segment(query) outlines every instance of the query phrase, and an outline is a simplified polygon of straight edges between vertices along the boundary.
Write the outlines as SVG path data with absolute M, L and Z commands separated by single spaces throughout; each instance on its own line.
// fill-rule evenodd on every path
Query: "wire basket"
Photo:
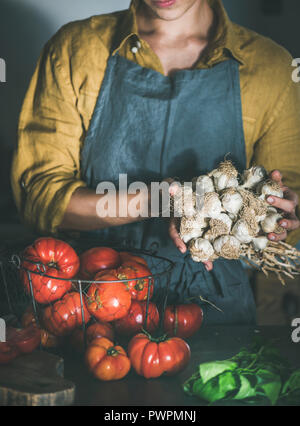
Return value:
M 15 254 L 7 253 L 0 261 L 0 317 L 15 318 L 15 322 L 21 324 L 21 319 L 25 312 L 31 311 L 33 321 L 52 335 L 60 339 L 67 337 L 76 330 L 80 329 L 83 337 L 84 346 L 87 344 L 87 328 L 92 324 L 102 321 L 92 313 L 90 307 L 96 299 L 92 290 L 97 289 L 99 284 L 114 284 L 119 287 L 121 283 L 128 284 L 129 279 L 124 277 L 115 280 L 99 279 L 95 280 L 75 278 L 63 278 L 47 274 L 47 266 L 39 261 L 24 258 L 22 253 Z M 132 255 L 142 257 L 146 262 L 151 274 L 136 278 L 130 278 L 130 283 L 142 281 L 147 284 L 147 293 L 146 298 L 143 302 L 144 311 L 142 327 L 145 331 L 153 332 L 153 327 L 150 308 L 153 304 L 151 300 L 152 293 L 154 293 L 159 320 L 155 328 L 157 333 L 163 333 L 163 322 L 166 306 L 171 275 L 174 265 L 170 260 L 147 251 L 123 247 L 118 248 L 112 247 L 116 251 L 128 252 Z M 40 303 L 36 300 L 34 289 L 37 279 L 47 285 L 50 281 L 62 285 L 66 285 L 68 289 L 63 296 L 48 303 Z M 73 242 L 71 244 L 78 255 L 90 248 L 97 247 L 96 241 Z M 27 292 L 24 285 L 24 276 L 27 276 Z M 106 321 L 112 325 L 117 321 Z M 120 310 L 126 307 L 120 305 Z M 32 263 L 32 267 L 27 266 Z

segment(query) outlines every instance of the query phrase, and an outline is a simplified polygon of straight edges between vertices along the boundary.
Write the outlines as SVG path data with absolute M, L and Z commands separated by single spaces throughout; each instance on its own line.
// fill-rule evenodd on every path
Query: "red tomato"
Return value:
M 119 279 L 115 270 L 101 271 L 94 277 L 95 281 L 116 281 L 112 283 L 92 283 L 87 292 L 87 306 L 90 313 L 92 315 L 100 321 L 112 321 L 123 317 L 128 313 L 131 303 L 131 296 L 125 284 L 117 281 Z
M 40 329 L 41 337 L 41 345 L 45 348 L 51 348 L 58 347 L 61 343 L 59 338 L 50 333 L 46 330 L 37 326 L 36 321 L 36 319 L 33 310 L 31 306 L 29 306 L 26 310 L 22 317 L 21 321 L 22 325 L 24 328 L 30 325 L 34 325 Z
M 55 301 L 62 297 L 71 287 L 71 282 L 62 280 L 63 279 L 71 279 L 76 275 L 79 269 L 79 259 L 73 248 L 68 244 L 60 240 L 52 238 L 39 238 L 32 245 L 26 248 L 23 254 L 25 260 L 22 262 L 22 266 L 27 269 L 34 272 L 42 272 L 52 277 L 50 278 L 33 273 L 31 275 L 34 299 L 39 303 L 46 304 Z M 21 269 L 21 279 L 27 292 L 30 293 L 30 284 L 28 278 L 27 271 Z M 30 262 L 30 261 L 42 263 L 46 269 L 44 271 L 43 267 L 38 268 L 36 264 Z
M 31 353 L 37 348 L 39 347 L 41 340 L 41 331 L 34 325 L 32 324 L 22 329 L 12 328 L 14 327 L 8 327 L 6 333 L 6 343 L 0 343 L 0 364 L 4 364 L 9 362 L 14 359 L 21 354 Z
M 137 256 L 129 252 L 121 252 L 119 253 L 121 260 L 122 263 L 126 263 L 128 261 L 133 261 L 144 265 L 144 266 L 148 267 L 147 261 L 143 258 L 139 256 Z
M 182 305 L 173 305 L 167 306 L 165 313 L 164 322 L 164 329 L 166 333 L 170 336 L 175 336 L 183 338 L 187 338 L 190 337 L 198 331 L 201 326 L 203 319 L 203 312 L 201 308 L 196 304 L 186 304 Z
M 151 298 L 153 294 L 153 290 L 154 284 L 152 279 L 152 286 L 151 283 L 151 279 L 143 278 L 152 275 L 148 267 L 140 263 L 130 260 L 121 265 L 117 270 L 117 274 L 119 279 L 128 279 L 127 284 L 129 290 L 132 298 L 138 300 L 146 300 L 147 298 L 149 285 L 151 285 L 149 297 Z
M 7 342 L 11 345 L 16 347 L 20 353 L 30 353 L 34 351 L 34 350 L 38 348 L 41 342 L 41 331 L 37 327 L 33 325 L 29 325 L 29 326 L 23 329 L 18 329 L 10 327 L 7 330 Z
M 163 337 L 159 339 L 154 339 L 147 333 L 140 333 L 133 337 L 128 346 L 128 354 L 133 367 L 138 374 L 143 376 L 146 378 L 155 378 L 159 377 L 163 374 L 170 375 L 176 374 L 186 366 L 190 359 L 190 349 L 188 344 L 183 340 L 177 337 L 169 338 Z
M 94 339 L 99 338 L 105 337 L 112 341 L 114 340 L 114 331 L 112 325 L 109 323 L 100 322 L 96 322 L 89 326 L 86 331 L 86 344 L 89 345 Z M 76 328 L 70 336 L 70 344 L 76 349 L 80 352 L 84 352 L 85 347 L 84 342 L 84 334 L 82 328 Z
M 114 346 L 113 342 L 106 338 L 100 338 L 92 341 L 87 349 L 85 356 L 86 364 L 93 375 L 97 378 L 104 381 L 119 380 L 126 376 L 130 369 L 131 365 L 130 361 L 124 349 L 119 346 Z
M 62 299 L 49 306 L 44 309 L 43 316 L 43 325 L 48 331 L 56 336 L 63 336 L 68 334 L 77 327 L 83 324 L 81 301 L 80 300 L 80 294 L 75 292 L 71 292 L 66 294 Z M 86 307 L 85 301 L 83 298 L 83 303 L 84 319 L 86 323 L 90 320 L 90 315 Z
M 119 253 L 111 248 L 103 247 L 95 247 L 83 253 L 80 257 L 80 275 L 82 279 L 89 280 L 93 280 L 96 273 L 102 270 L 111 269 L 117 268 L 121 263 L 121 259 Z
M 19 351 L 16 346 L 12 346 L 8 343 L 7 342 L 5 343 L 0 342 L 0 364 L 6 364 L 13 360 L 14 359 L 19 355 Z
M 136 300 L 132 300 L 131 306 L 129 311 L 127 315 L 121 319 L 117 320 L 115 324 L 116 331 L 120 334 L 126 335 L 128 336 L 133 335 L 141 331 L 144 326 L 146 314 L 146 308 L 147 302 L 145 301 L 140 302 Z M 159 313 L 155 303 L 149 302 L 147 323 L 146 330 L 150 333 L 156 330 L 159 322 Z

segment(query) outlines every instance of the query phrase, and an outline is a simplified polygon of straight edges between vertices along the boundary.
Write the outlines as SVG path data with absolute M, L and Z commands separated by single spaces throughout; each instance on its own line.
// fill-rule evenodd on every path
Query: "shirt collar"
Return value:
M 218 55 L 220 57 L 225 50 L 229 51 L 234 58 L 243 64 L 244 60 L 241 53 L 241 42 L 242 44 L 241 36 L 238 32 L 236 27 L 229 18 L 222 3 L 222 0 L 208 0 L 210 5 L 214 10 L 218 19 L 217 30 L 212 45 L 212 59 L 216 60 Z M 118 33 L 114 53 L 123 47 L 126 42 L 131 38 L 137 39 L 139 36 L 136 15 L 138 6 L 141 0 L 132 0 L 129 8 L 118 28 Z
M 226 50 L 230 52 L 233 57 L 241 63 L 244 64 L 244 59 L 241 52 L 242 38 L 238 31 L 236 26 L 230 19 L 225 9 L 221 0 L 209 0 L 209 4 L 214 10 L 216 14 L 218 21 L 218 25 L 214 40 L 211 44 L 220 50 Z
M 138 34 L 138 28 L 136 16 L 137 7 L 140 0 L 131 0 L 130 6 L 126 13 L 124 19 L 120 23 L 118 28 L 118 32 L 113 54 L 117 51 L 123 47 L 127 40 L 134 37 L 135 38 L 139 37 Z

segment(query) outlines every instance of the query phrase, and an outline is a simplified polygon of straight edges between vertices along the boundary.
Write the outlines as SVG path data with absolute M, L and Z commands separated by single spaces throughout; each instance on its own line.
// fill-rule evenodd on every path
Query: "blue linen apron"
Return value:
M 116 53 L 109 58 L 105 75 L 81 155 L 82 176 L 90 188 L 96 188 L 100 182 L 111 181 L 118 187 L 119 174 L 127 174 L 128 185 L 135 181 L 142 181 L 148 184 L 152 181 L 160 181 L 167 177 L 176 177 L 186 182 L 215 168 L 228 154 L 240 171 L 245 170 L 246 162 L 240 91 L 239 64 L 232 58 L 207 69 L 181 70 L 170 76 L 166 76 L 128 60 Z M 129 246 L 150 250 L 156 247 L 158 254 L 171 259 L 176 265 L 172 274 L 168 302 L 177 303 L 188 301 L 198 302 L 204 310 L 204 324 L 255 324 L 255 303 L 246 272 L 240 261 L 216 260 L 212 272 L 208 272 L 203 264 L 192 261 L 189 254 L 181 254 L 169 238 L 166 220 L 159 218 L 152 218 L 142 222 L 96 231 L 100 244 Z M 166 282 L 161 278 L 155 287 L 154 299 L 160 300 Z M 200 301 L 199 295 L 217 306 L 222 312 Z

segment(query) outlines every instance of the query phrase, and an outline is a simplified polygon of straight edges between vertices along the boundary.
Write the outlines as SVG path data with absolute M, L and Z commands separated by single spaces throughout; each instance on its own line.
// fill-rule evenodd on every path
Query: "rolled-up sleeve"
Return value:
M 278 100 L 273 110 L 272 116 L 267 124 L 266 131 L 257 143 L 254 153 L 254 163 L 259 164 L 263 164 L 268 171 L 277 169 L 281 171 L 284 184 L 296 192 L 300 198 L 300 84 L 293 83 L 291 75 L 285 89 Z M 287 242 L 293 245 L 300 241 L 300 228 L 288 234 Z
M 39 232 L 46 233 L 55 233 L 61 222 L 68 204 L 73 193 L 77 188 L 86 186 L 80 177 L 80 152 L 83 136 L 83 128 L 80 115 L 76 107 L 77 98 L 73 89 L 71 75 L 72 71 L 68 59 L 67 53 L 55 45 L 55 41 L 51 40 L 43 49 L 24 101 L 20 116 L 18 130 L 18 143 L 14 153 L 11 177 L 14 195 L 19 212 L 25 223 Z

